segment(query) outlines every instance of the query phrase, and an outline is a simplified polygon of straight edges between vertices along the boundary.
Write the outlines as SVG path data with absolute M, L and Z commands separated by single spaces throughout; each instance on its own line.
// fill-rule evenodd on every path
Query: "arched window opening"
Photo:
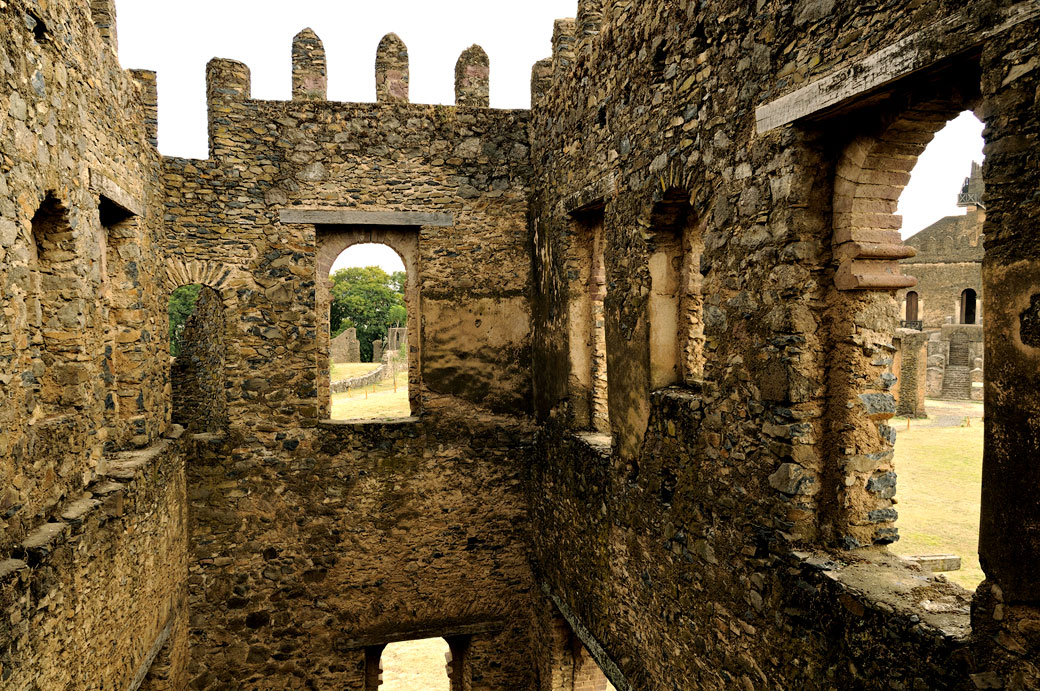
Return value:
M 905 312 L 905 320 L 908 324 L 907 325 L 909 328 L 910 324 L 918 321 L 918 303 L 919 297 L 917 291 L 908 291 L 906 295 Z
M 567 259 L 570 363 L 569 384 L 572 424 L 577 429 L 610 434 L 608 403 L 608 381 L 604 302 L 607 287 L 605 257 L 604 211 L 603 207 L 596 207 L 573 213 L 569 251 Z
M 171 421 L 197 433 L 218 433 L 226 428 L 228 421 L 224 340 L 225 318 L 221 296 L 211 288 L 196 283 L 176 288 L 171 294 L 168 302 L 172 412 Z M 263 387 L 246 380 L 243 395 L 249 397 L 263 395 Z
M 681 190 L 671 190 L 655 205 L 651 220 L 649 268 L 651 287 L 648 309 L 651 387 L 655 389 L 685 382 L 699 381 L 703 375 L 703 324 L 701 318 L 702 304 L 700 263 L 703 247 L 699 233 L 692 223 L 693 216 L 688 193 Z
M 330 274 L 329 313 L 329 351 L 331 419 L 338 420 L 402 418 L 411 415 L 409 388 L 412 336 L 409 331 L 413 319 L 408 275 L 401 257 L 391 248 L 382 244 L 367 243 L 352 245 L 342 252 L 334 263 Z
M 443 638 L 426 639 L 391 643 L 384 648 L 380 657 L 381 677 L 380 691 L 450 691 L 452 687 L 453 656 L 448 644 Z
M 977 295 L 975 290 L 971 289 L 966 289 L 961 293 L 960 302 L 960 323 L 969 325 L 976 324 L 977 302 Z
M 971 270 L 981 282 L 982 245 L 972 248 L 971 239 L 981 234 L 985 216 L 981 172 L 981 124 L 969 111 L 949 120 L 919 157 L 898 205 L 905 220 L 903 237 L 909 239 L 918 232 L 941 238 L 937 252 L 926 257 L 903 259 L 903 270 L 917 279 L 917 285 L 906 293 L 905 320 L 919 324 L 924 334 L 900 337 L 894 392 L 897 398 L 897 417 L 886 423 L 898 434 L 890 468 L 881 468 L 867 482 L 867 490 L 879 497 L 894 496 L 898 471 L 898 541 L 891 545 L 891 551 L 930 570 L 943 572 L 947 579 L 973 590 L 983 578 L 978 556 L 983 431 L 982 374 L 982 331 L 964 329 L 977 321 L 977 294 L 970 288 L 960 294 L 959 315 L 950 320 L 949 282 Z M 923 403 L 922 410 L 911 404 L 918 396 Z
M 81 280 L 75 271 L 76 242 L 66 209 L 54 195 L 49 193 L 31 220 L 39 288 L 37 296 L 40 318 L 38 325 L 40 349 L 37 354 L 42 363 L 37 380 L 37 397 L 45 418 L 72 412 L 71 407 L 81 407 L 90 384 L 85 365 L 77 355 L 82 351 L 82 340 L 86 322 Z

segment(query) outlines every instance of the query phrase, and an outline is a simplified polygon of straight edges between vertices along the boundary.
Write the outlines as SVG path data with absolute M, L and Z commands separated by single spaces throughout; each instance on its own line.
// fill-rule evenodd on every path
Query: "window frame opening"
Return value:
M 701 230 L 690 202 L 690 192 L 672 187 L 653 207 L 650 224 L 648 268 L 651 282 L 648 313 L 651 390 L 655 390 L 674 385 L 700 385 L 704 377 L 703 277 L 701 263 L 704 249 Z
M 901 239 L 898 202 L 918 161 L 937 133 L 980 101 L 976 86 L 934 84 L 913 94 L 906 102 L 880 106 L 880 111 L 860 120 L 872 129 L 844 141 L 834 174 L 833 219 L 834 286 L 829 311 L 832 327 L 828 363 L 828 398 L 832 401 L 826 419 L 827 439 L 821 459 L 837 459 L 821 465 L 823 483 L 835 493 L 818 499 L 823 532 L 845 549 L 890 545 L 900 538 L 898 530 L 906 525 L 895 509 L 897 465 L 909 461 L 896 458 L 897 426 L 913 422 L 895 423 L 893 362 L 901 360 L 893 347 L 900 314 L 907 314 L 894 299 L 900 291 L 915 287 L 916 279 L 901 274 L 900 259 L 909 262 L 916 252 Z M 917 350 L 906 361 L 920 363 L 926 360 L 925 340 L 907 337 Z M 918 292 L 918 316 L 922 309 Z
M 420 332 L 421 298 L 419 274 L 419 228 L 410 226 L 379 226 L 315 225 L 319 253 L 316 262 L 317 278 L 315 296 L 317 313 L 319 317 L 317 360 L 317 391 L 319 420 L 338 423 L 364 423 L 406 420 L 420 416 L 422 411 Z M 406 388 L 408 406 L 402 415 L 373 415 L 344 419 L 332 416 L 332 345 L 331 324 L 332 290 L 331 269 L 339 257 L 356 246 L 369 244 L 384 245 L 397 254 L 403 264 L 405 276 L 404 305 L 407 312 L 404 339 L 407 362 L 406 370 L 397 372 L 397 386 Z M 366 396 L 363 386 L 354 387 L 356 395 Z
M 101 229 L 99 236 L 102 322 L 105 326 L 105 344 L 101 369 L 105 385 L 104 420 L 109 433 L 105 448 L 111 450 L 125 447 L 131 438 L 140 436 L 141 430 L 135 427 L 134 419 L 146 413 L 146 402 L 140 394 L 144 382 L 128 378 L 127 371 L 138 369 L 135 363 L 141 356 L 136 342 L 130 339 L 122 343 L 119 335 L 143 327 L 144 320 L 135 316 L 141 312 L 133 307 L 142 303 L 142 290 L 136 276 L 127 268 L 138 261 L 140 255 L 138 215 L 103 194 L 98 194 L 98 219 Z
M 605 244 L 605 205 L 597 204 L 570 213 L 570 245 L 567 264 L 568 288 L 569 369 L 568 384 L 572 427 L 577 430 L 603 435 L 611 435 L 608 398 L 609 386 L 604 302 L 607 292 Z

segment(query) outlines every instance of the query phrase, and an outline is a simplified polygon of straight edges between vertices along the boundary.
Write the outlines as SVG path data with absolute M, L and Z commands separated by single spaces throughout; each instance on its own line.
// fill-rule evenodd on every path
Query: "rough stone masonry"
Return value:
M 248 66 L 221 58 L 207 65 L 208 159 L 163 158 L 156 150 L 157 76 L 118 65 L 113 0 L 0 0 L 0 612 L 0 681 L 9 689 L 377 689 L 385 644 L 441 636 L 450 644 L 452 690 L 573 690 L 587 684 L 629 689 L 760 688 L 1040 688 L 1040 546 L 1040 352 L 1037 348 L 1040 190 L 1040 4 L 1035 0 L 884 0 L 867 4 L 814 0 L 580 0 L 576 19 L 555 23 L 551 56 L 533 66 L 530 110 L 488 108 L 492 63 L 477 45 L 458 58 L 455 106 L 410 104 L 408 47 L 391 33 L 373 52 L 377 103 L 328 102 L 328 64 L 318 31 L 303 30 L 282 50 L 293 63 L 293 101 L 252 99 Z M 888 554 L 898 536 L 894 348 L 913 249 L 900 242 L 896 203 L 917 157 L 945 121 L 970 108 L 987 124 L 982 269 L 987 414 L 980 549 L 986 580 L 973 594 Z M 366 423 L 330 422 L 329 268 L 340 251 L 363 242 L 386 243 L 405 262 L 410 418 Z M 168 295 L 189 283 L 206 287 L 203 308 L 186 330 L 188 359 L 170 362 Z

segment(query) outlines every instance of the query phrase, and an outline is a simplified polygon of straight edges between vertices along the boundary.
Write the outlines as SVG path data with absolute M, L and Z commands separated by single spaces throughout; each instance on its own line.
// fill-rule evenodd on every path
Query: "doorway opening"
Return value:
M 452 654 L 446 640 L 442 638 L 427 639 L 390 643 L 384 648 L 380 656 L 381 678 L 380 691 L 451 691 Z
M 935 136 L 918 159 L 898 206 L 905 219 L 904 242 L 918 250 L 917 256 L 904 260 L 904 272 L 917 278 L 917 286 L 903 294 L 905 326 L 925 332 L 918 340 L 902 338 L 902 348 L 914 347 L 915 353 L 900 352 L 901 368 L 892 374 L 908 381 L 916 377 L 924 389 L 924 416 L 894 418 L 890 423 L 898 434 L 892 462 L 898 476 L 899 539 L 890 550 L 972 591 L 983 578 L 978 555 L 983 439 L 983 341 L 977 290 L 963 285 L 980 286 L 983 254 L 982 233 L 985 213 L 981 158 L 982 123 L 968 110 L 951 119 Z M 897 389 L 905 396 L 908 388 L 903 380 Z M 879 479 L 874 486 L 882 492 L 884 481 Z M 894 474 L 890 491 L 895 493 Z
M 224 307 L 220 295 L 212 288 L 198 284 L 189 284 L 178 288 L 171 293 L 168 304 L 170 357 L 170 377 L 172 408 L 171 421 L 195 433 L 218 433 L 224 430 L 228 423 L 224 341 L 225 321 Z M 245 391 L 246 396 L 260 396 L 263 392 Z

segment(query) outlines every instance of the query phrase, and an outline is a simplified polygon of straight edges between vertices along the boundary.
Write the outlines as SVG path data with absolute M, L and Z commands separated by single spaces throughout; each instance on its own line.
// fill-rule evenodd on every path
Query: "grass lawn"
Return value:
M 981 405 L 968 403 L 951 405 L 946 402 L 928 401 L 927 408 L 930 419 L 911 420 L 908 429 L 906 418 L 896 418 L 891 423 L 898 431 L 895 453 L 895 468 L 898 475 L 897 506 L 901 539 L 891 547 L 891 551 L 902 556 L 948 553 L 962 557 L 962 569 L 943 574 L 951 581 L 973 591 L 984 576 L 979 564 L 978 548 L 982 455 L 984 430 L 981 418 Z M 970 418 L 970 426 L 964 426 L 966 416 Z
M 376 369 L 379 365 L 376 363 L 333 363 L 331 367 L 330 377 L 331 381 L 338 381 L 364 375 Z
M 395 393 L 393 380 L 388 380 L 362 390 L 353 390 L 349 392 L 333 394 L 331 398 L 332 407 L 330 419 L 337 420 L 400 418 L 411 416 L 408 395 L 407 373 L 403 372 L 397 375 L 397 389 Z

